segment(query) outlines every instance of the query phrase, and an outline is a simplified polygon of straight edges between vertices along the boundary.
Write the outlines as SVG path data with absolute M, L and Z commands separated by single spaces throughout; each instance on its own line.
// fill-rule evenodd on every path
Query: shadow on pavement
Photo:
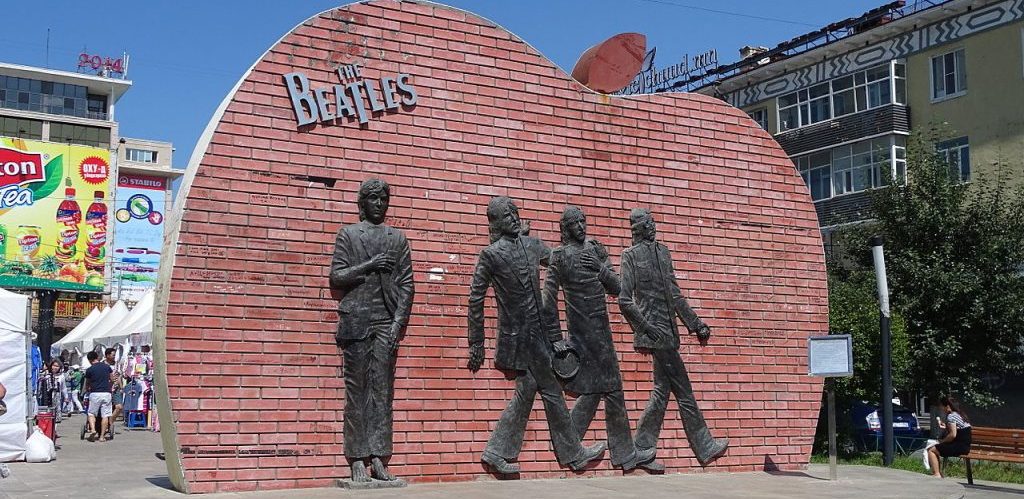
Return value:
M 155 476 L 147 477 L 146 480 L 150 483 L 156 486 L 169 490 L 176 492 L 168 476 L 164 475 L 165 476 Z
M 1024 497 L 1024 490 L 1016 488 L 1003 487 L 999 486 L 981 485 L 977 484 L 971 485 L 964 483 L 963 486 L 968 490 L 973 490 L 995 492 L 1019 495 Z

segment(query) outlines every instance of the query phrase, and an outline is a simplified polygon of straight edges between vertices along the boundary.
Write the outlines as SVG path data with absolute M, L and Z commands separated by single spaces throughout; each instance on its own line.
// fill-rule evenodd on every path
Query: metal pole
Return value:
M 835 394 L 830 380 L 826 379 L 828 386 L 827 393 L 828 415 L 829 460 L 829 474 L 830 480 L 837 480 L 837 448 L 835 408 Z
M 892 399 L 891 358 L 891 346 L 890 313 L 887 281 L 883 250 L 883 241 L 881 236 L 873 236 L 870 241 L 876 274 L 878 294 L 880 306 L 881 353 L 882 383 L 881 405 L 883 410 L 882 419 L 883 441 L 883 465 L 892 466 L 894 451 Z

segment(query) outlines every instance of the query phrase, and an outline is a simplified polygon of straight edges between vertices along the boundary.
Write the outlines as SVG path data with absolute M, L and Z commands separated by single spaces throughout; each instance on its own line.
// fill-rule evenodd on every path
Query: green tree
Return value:
M 932 397 L 942 393 L 956 393 L 977 407 L 990 406 L 999 402 L 982 381 L 983 374 L 1018 372 L 1024 367 L 1021 351 L 1024 317 L 1024 191 L 1008 185 L 1006 164 L 996 165 L 995 173 L 964 183 L 951 173 L 948 163 L 934 152 L 936 133 L 915 134 L 908 142 L 907 183 L 894 183 L 873 193 L 874 224 L 859 233 L 871 232 L 883 235 L 892 307 L 905 318 L 908 341 L 913 350 L 908 363 L 908 386 Z M 862 238 L 861 248 L 868 248 Z

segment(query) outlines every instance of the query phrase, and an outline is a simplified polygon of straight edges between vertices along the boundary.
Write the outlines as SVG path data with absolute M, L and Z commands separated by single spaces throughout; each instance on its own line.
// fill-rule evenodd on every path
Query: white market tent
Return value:
M 26 424 L 30 397 L 27 386 L 28 354 L 31 342 L 29 335 L 29 321 L 31 316 L 29 297 L 0 289 L 0 379 L 7 391 L 4 401 L 7 406 L 7 412 L 0 417 L 0 462 L 23 460 L 26 448 L 27 428 Z
M 108 311 L 108 312 L 77 338 L 67 339 L 62 340 L 62 348 L 72 349 L 77 348 L 84 352 L 88 351 L 93 349 L 93 338 L 98 337 L 106 333 L 119 326 L 129 313 L 129 310 L 123 301 L 117 301 Z
M 81 336 L 86 331 L 109 309 L 105 306 L 102 312 L 95 306 L 85 319 L 63 337 L 51 346 L 51 357 L 58 357 L 64 348 L 63 345 L 69 341 Z
M 149 344 L 153 325 L 154 292 L 151 290 L 144 295 L 120 324 L 109 330 L 92 338 L 94 345 L 101 345 L 105 347 L 112 347 L 116 344 L 122 343 L 127 339 L 131 340 L 130 343 Z M 90 344 L 84 345 L 91 349 Z

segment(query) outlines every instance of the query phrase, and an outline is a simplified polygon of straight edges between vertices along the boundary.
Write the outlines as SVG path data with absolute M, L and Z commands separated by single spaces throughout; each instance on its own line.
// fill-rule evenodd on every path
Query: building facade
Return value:
M 1024 0 L 954 0 L 910 3 L 896 2 L 796 39 L 773 50 L 756 50 L 715 82 L 697 91 L 720 97 L 743 110 L 772 134 L 792 159 L 810 189 L 826 239 L 833 228 L 869 217 L 870 190 L 906 177 L 906 140 L 913 129 L 938 127 L 949 136 L 934 145 L 948 157 L 954 174 L 966 182 L 994 169 L 998 161 L 1020 171 L 1024 161 Z M 817 39 L 824 40 L 801 51 L 791 47 Z
M 0 206 L 0 266 L 0 285 L 40 295 L 34 303 L 45 317 L 52 302 L 54 325 L 58 331 L 72 327 L 94 308 L 116 298 L 125 278 L 122 260 L 139 260 L 135 255 L 129 257 L 117 234 L 125 210 L 130 221 L 135 219 L 127 209 L 125 192 L 140 186 L 158 191 L 149 204 L 136 201 L 136 212 L 155 211 L 150 224 L 160 228 L 161 233 L 146 232 L 149 242 L 135 241 L 131 247 L 159 247 L 162 239 L 162 213 L 169 202 L 170 182 L 181 173 L 171 168 L 173 146 L 167 143 L 121 137 L 115 112 L 118 101 L 131 88 L 132 82 L 125 79 L 5 63 L 0 63 L 0 153 L 24 166 L 17 177 L 5 175 L 1 186 L 5 205 Z M 136 264 L 134 270 L 148 266 Z

